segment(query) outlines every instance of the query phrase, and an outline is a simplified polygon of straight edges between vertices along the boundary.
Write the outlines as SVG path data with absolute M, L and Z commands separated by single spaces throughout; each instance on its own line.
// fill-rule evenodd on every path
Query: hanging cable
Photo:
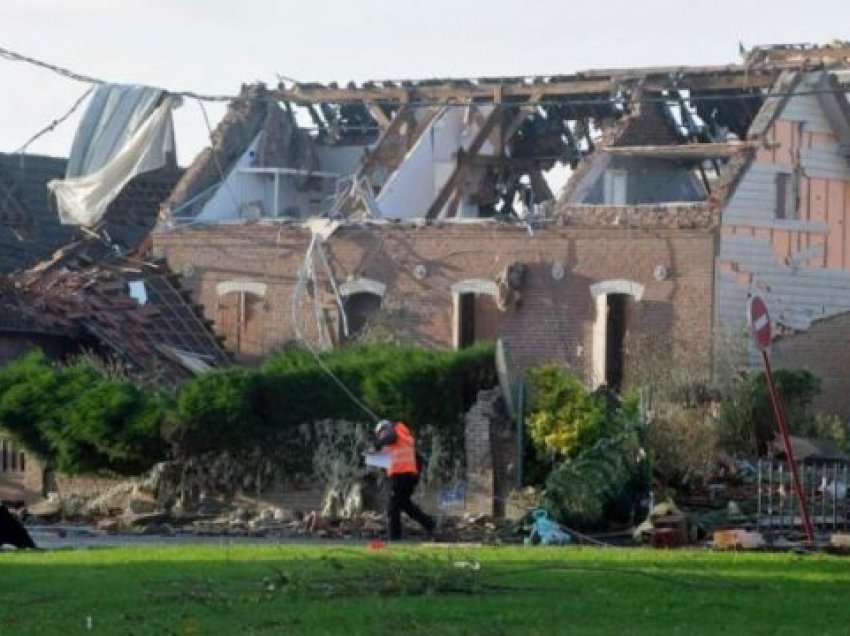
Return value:
M 105 80 L 75 72 L 69 69 L 27 56 L 6 48 L 0 46 L 0 57 L 10 61 L 26 63 L 55 73 L 65 78 L 80 82 L 91 84 L 101 84 L 112 83 Z M 175 95 L 207 101 L 231 101 L 237 97 L 227 95 L 209 95 L 199 94 L 192 91 L 182 91 L 178 92 L 161 89 L 165 92 Z
M 314 232 L 303 263 L 298 272 L 298 276 L 293 293 L 291 304 L 292 322 L 295 333 L 296 339 L 304 345 L 322 371 L 343 391 L 350 400 L 376 423 L 382 419 L 359 398 L 353 392 L 326 364 L 319 353 L 307 339 L 304 335 L 299 318 L 299 301 L 305 292 L 308 278 L 315 280 L 314 250 L 322 238 Z M 313 288 L 314 294 L 318 294 L 318 286 L 314 283 Z M 317 298 L 312 301 L 317 304 Z
M 200 108 L 207 131 L 211 146 L 211 154 L 218 173 L 221 180 L 221 184 L 228 192 L 237 211 L 240 209 L 240 204 L 236 195 L 227 179 L 215 148 L 215 143 L 213 138 L 214 134 L 212 126 L 205 106 L 203 100 L 197 98 L 197 102 Z
M 44 135 L 55 130 L 58 126 L 69 118 L 79 107 L 94 89 L 89 88 L 79 97 L 68 111 L 59 118 L 54 120 L 31 137 L 19 148 L 13 154 L 24 154 L 29 146 Z

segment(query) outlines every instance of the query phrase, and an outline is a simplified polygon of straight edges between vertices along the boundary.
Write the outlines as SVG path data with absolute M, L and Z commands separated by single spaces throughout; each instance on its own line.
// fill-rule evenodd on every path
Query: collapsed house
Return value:
M 55 210 L 50 214 L 45 180 L 30 180 L 30 186 L 40 186 L 41 201 L 23 188 L 27 181 L 13 181 L 21 184 L 18 200 L 28 216 L 20 225 L 0 227 L 4 238 L 20 250 L 5 252 L 4 270 L 12 270 L 0 281 L 0 360 L 6 362 L 37 346 L 50 356 L 60 360 L 87 350 L 121 362 L 130 373 L 142 373 L 150 379 L 169 382 L 191 375 L 196 369 L 221 363 L 227 359 L 215 337 L 180 287 L 178 278 L 162 263 L 154 262 L 137 253 L 155 225 L 157 207 L 173 187 L 180 174 L 173 164 L 164 170 L 148 173 L 132 181 L 111 204 L 97 231 L 60 224 Z M 1 159 L 24 167 L 19 173 L 29 175 L 27 167 L 42 164 L 62 173 L 63 160 L 28 155 Z M 16 237 L 11 230 L 26 233 Z M 47 170 L 39 174 L 53 177 Z
M 756 361 L 744 340 L 746 296 L 756 290 L 767 297 L 783 341 L 803 337 L 814 324 L 850 310 L 850 267 L 846 255 L 848 105 L 844 94 L 848 56 L 843 43 L 824 47 L 759 47 L 739 65 L 593 71 L 550 77 L 381 82 L 345 86 L 309 84 L 245 87 L 215 132 L 213 145 L 196 158 L 164 205 L 153 248 L 183 279 L 238 359 L 251 360 L 298 338 L 324 349 L 368 334 L 451 348 L 501 338 L 519 370 L 544 361 L 567 363 L 592 384 L 619 385 L 645 370 L 648 348 L 664 354 L 663 364 L 686 365 L 708 375 Z M 841 355 L 813 344 L 782 363 L 815 370 L 822 355 Z M 847 379 L 825 377 L 827 391 L 847 415 Z M 566 186 L 555 197 L 546 175 L 556 165 L 571 170 Z
M 176 166 L 172 129 L 163 114 L 174 105 L 155 90 L 136 87 L 104 86 L 97 89 L 78 131 L 70 159 L 21 154 L 0 155 L 0 364 L 4 364 L 37 347 L 53 360 L 66 361 L 87 352 L 115 365 L 128 375 L 167 387 L 229 360 L 216 337 L 166 264 L 148 258 L 147 252 L 159 205 L 169 195 L 183 172 Z M 41 497 L 44 475 L 38 462 L 0 432 L 0 500 L 27 501 Z
M 0 158 L 0 241 L 23 246 L 5 270 L 22 269 L 0 287 L 5 306 L 0 323 L 6 350 L 13 341 L 55 348 L 59 356 L 82 345 L 108 352 L 137 370 L 163 378 L 201 371 L 227 360 L 208 324 L 238 361 L 252 362 L 293 341 L 321 350 L 364 339 L 393 340 L 449 349 L 500 340 L 517 376 L 531 365 L 556 361 L 578 371 L 590 385 L 622 386 L 659 367 L 688 369 L 703 380 L 758 362 L 745 337 L 744 309 L 747 296 L 757 290 L 771 304 L 777 364 L 812 370 L 824 380 L 824 409 L 850 415 L 843 349 L 850 327 L 850 269 L 847 232 L 850 125 L 846 96 L 850 48 L 841 45 L 757 47 L 739 65 L 602 70 L 547 77 L 373 82 L 348 86 L 309 84 L 243 87 L 205 149 L 185 171 L 139 153 L 127 174 L 106 170 L 111 188 L 90 188 L 91 180 L 68 185 L 56 211 L 42 184 L 40 197 L 24 195 L 26 179 L 84 178 L 45 158 L 43 171 L 13 171 L 20 157 Z M 167 96 L 137 90 L 131 110 L 159 123 L 144 130 L 150 145 L 168 150 Z M 81 200 L 78 216 L 101 210 L 84 230 L 57 224 Z M 166 175 L 137 209 L 132 188 Z M 551 177 L 558 169 L 570 173 L 563 189 Z

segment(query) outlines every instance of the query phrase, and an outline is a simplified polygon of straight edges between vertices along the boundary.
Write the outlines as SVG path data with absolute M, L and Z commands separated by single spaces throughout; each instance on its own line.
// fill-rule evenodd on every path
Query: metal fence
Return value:
M 846 530 L 850 527 L 850 503 L 847 496 L 850 477 L 850 462 L 843 460 L 808 460 L 798 462 L 801 483 L 814 530 L 824 533 Z M 796 495 L 793 486 L 792 476 L 786 463 L 772 460 L 759 460 L 757 467 L 757 528 L 765 533 L 779 534 L 802 531 L 803 527 Z

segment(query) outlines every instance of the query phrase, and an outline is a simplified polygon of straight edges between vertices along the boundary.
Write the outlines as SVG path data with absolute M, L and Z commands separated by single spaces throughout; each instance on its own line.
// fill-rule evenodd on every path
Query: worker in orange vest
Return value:
M 391 481 L 391 493 L 388 506 L 389 540 L 400 540 L 402 535 L 401 515 L 402 511 L 422 525 L 428 534 L 432 534 L 435 528 L 435 521 L 410 500 L 419 479 L 421 463 L 415 449 L 415 439 L 406 425 L 402 422 L 392 422 L 382 419 L 375 428 L 376 441 L 375 450 L 384 449 L 390 455 L 390 464 L 385 470 Z

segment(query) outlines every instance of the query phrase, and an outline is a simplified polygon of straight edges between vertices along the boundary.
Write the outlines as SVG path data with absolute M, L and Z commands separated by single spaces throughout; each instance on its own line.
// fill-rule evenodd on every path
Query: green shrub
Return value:
M 687 405 L 687 403 L 664 402 L 656 404 L 646 430 L 646 448 L 652 460 L 653 472 L 666 486 L 683 487 L 703 484 L 711 478 L 717 457 L 718 439 L 718 425 L 711 412 L 711 407 L 706 405 Z
M 173 416 L 166 428 L 166 435 L 180 451 L 186 454 L 195 454 L 242 445 L 240 439 L 253 438 L 260 426 L 258 412 L 261 408 L 261 378 L 258 372 L 240 369 L 229 369 L 202 375 L 185 384 L 180 390 Z
M 227 369 L 208 373 L 183 384 L 173 404 L 164 394 L 136 385 L 83 358 L 68 366 L 53 365 L 40 353 L 32 353 L 0 369 L 0 428 L 6 429 L 31 450 L 67 473 L 107 470 L 123 473 L 139 473 L 165 457 L 167 439 L 178 454 L 195 454 L 209 451 L 253 448 L 291 433 L 306 423 L 325 419 L 363 422 L 370 419 L 321 368 L 309 352 L 292 348 L 271 358 L 259 369 Z M 424 446 L 438 439 L 441 455 L 449 459 L 463 457 L 463 417 L 481 388 L 494 386 L 496 379 L 492 347 L 482 346 L 455 352 L 386 345 L 348 347 L 321 355 L 323 363 L 378 416 L 407 421 L 417 432 Z
M 64 367 L 51 364 L 40 352 L 33 352 L 0 369 L 0 426 L 17 438 L 28 448 L 63 472 L 74 474 L 90 471 L 108 470 L 124 474 L 133 474 L 144 470 L 165 456 L 165 447 L 160 430 L 169 405 L 163 396 L 137 387 L 128 381 L 112 379 L 83 361 Z
M 288 349 L 273 356 L 258 371 L 215 371 L 187 383 L 178 395 L 175 421 L 169 432 L 172 440 L 194 452 L 199 445 L 209 448 L 255 445 L 310 422 L 327 419 L 363 422 L 370 418 L 322 369 L 308 351 Z M 385 344 L 351 346 L 321 354 L 322 363 L 377 416 L 408 421 L 426 445 L 428 435 L 438 435 L 452 456 L 462 455 L 463 445 L 462 417 L 474 401 L 479 389 L 496 385 L 492 346 L 479 346 L 459 351 L 442 351 Z
M 777 433 L 777 427 L 764 373 L 759 373 L 738 381 L 728 389 L 721 404 L 719 423 L 721 446 L 730 453 L 763 454 Z M 799 430 L 800 425 L 813 417 L 811 410 L 812 402 L 820 392 L 820 380 L 810 372 L 803 370 L 776 370 L 774 374 L 776 387 L 784 406 L 791 431 Z
M 843 452 L 850 452 L 850 431 L 846 422 L 836 415 L 819 413 L 811 417 L 805 418 L 792 422 L 790 426 L 792 434 L 808 437 L 833 441 Z
M 633 520 L 634 504 L 649 485 L 648 466 L 641 451 L 641 428 L 639 420 L 631 404 L 624 410 L 619 410 L 614 419 L 617 426 L 610 426 L 613 432 L 577 454 L 574 458 L 563 461 L 552 470 L 546 482 L 543 500 L 545 507 L 561 522 L 571 527 L 586 529 L 598 528 L 610 521 L 628 522 Z
M 527 422 L 530 438 L 540 454 L 549 457 L 572 458 L 598 441 L 605 432 L 608 408 L 605 398 L 601 394 L 588 392 L 579 379 L 563 368 L 553 363 L 532 369 L 527 373 L 531 399 Z

